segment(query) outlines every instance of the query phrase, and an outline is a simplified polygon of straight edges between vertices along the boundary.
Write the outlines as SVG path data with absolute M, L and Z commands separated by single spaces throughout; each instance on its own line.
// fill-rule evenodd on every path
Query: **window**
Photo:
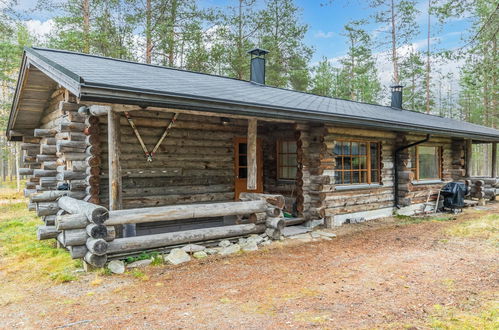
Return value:
M 415 180 L 422 180 L 441 179 L 441 147 L 427 146 L 422 145 L 420 146 L 416 146 L 410 149 L 411 167 L 410 169 L 413 171 Z
M 278 179 L 289 180 L 295 180 L 297 171 L 297 155 L 296 151 L 297 149 L 296 145 L 296 141 L 278 141 L 277 147 L 278 173 Z
M 380 143 L 376 142 L 350 141 L 336 141 L 336 143 L 333 151 L 336 162 L 335 177 L 335 184 L 363 184 L 380 183 Z

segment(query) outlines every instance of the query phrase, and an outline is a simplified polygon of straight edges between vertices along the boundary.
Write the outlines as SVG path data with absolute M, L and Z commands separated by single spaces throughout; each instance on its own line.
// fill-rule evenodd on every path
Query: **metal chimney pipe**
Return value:
M 256 48 L 246 52 L 251 55 L 250 79 L 251 83 L 252 82 L 263 85 L 265 84 L 265 55 L 269 53 L 268 51 L 263 49 Z
M 401 85 L 394 85 L 392 86 L 391 87 L 391 107 L 393 108 L 402 110 L 402 99 L 403 95 L 402 90 L 403 92 L 403 86 Z

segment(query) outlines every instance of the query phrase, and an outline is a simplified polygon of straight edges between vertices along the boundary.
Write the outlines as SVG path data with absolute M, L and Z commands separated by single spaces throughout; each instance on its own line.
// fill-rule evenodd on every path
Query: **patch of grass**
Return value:
M 36 238 L 36 227 L 41 224 L 40 220 L 33 212 L 29 212 L 26 207 L 26 202 L 11 201 L 0 205 L 0 270 L 11 276 L 24 280 L 51 280 L 58 283 L 71 281 L 76 279 L 74 272 L 82 263 L 71 259 L 70 255 L 66 251 L 55 248 L 55 243 L 53 240 L 47 241 L 38 241 Z M 9 193 L 9 189 L 3 188 L 0 191 L 0 198 L 7 195 L 14 199 Z
M 493 301 L 483 305 L 479 311 L 473 312 L 458 311 L 458 310 L 447 308 L 440 305 L 434 305 L 434 314 L 430 319 L 429 326 L 434 329 L 473 329 L 494 330 L 499 328 L 499 301 Z
M 467 221 L 457 224 L 446 230 L 447 234 L 456 237 L 474 238 L 478 238 L 486 240 L 499 247 L 499 214 L 490 214 L 488 215 L 483 215 L 477 218 L 471 219 Z
M 161 256 L 160 255 L 158 252 L 154 252 L 150 253 L 142 252 L 142 253 L 136 256 L 131 256 L 126 258 L 125 261 L 126 263 L 130 263 L 141 260 L 153 259 L 153 260 Z
M 138 269 L 135 269 L 130 272 L 132 276 L 138 279 L 145 281 L 149 280 L 149 277 L 142 271 Z
M 397 224 L 414 224 L 431 221 L 436 222 L 438 222 L 456 220 L 456 216 L 454 215 L 444 215 L 440 214 L 436 215 L 416 216 L 410 216 L 397 214 L 396 213 L 395 218 L 399 220 Z

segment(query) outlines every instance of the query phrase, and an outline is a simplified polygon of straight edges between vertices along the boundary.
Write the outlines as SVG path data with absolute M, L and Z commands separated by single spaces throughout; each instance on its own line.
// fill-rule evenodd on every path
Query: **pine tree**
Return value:
M 335 89 L 337 86 L 337 78 L 338 72 L 327 58 L 323 57 L 321 61 L 317 65 L 312 68 L 313 76 L 311 80 L 311 92 L 318 95 L 325 96 L 335 96 Z
M 295 5 L 294 0 L 267 0 L 265 8 L 260 12 L 258 37 L 260 46 L 270 52 L 267 56 L 266 84 L 278 87 L 296 87 L 301 90 L 306 89 L 308 82 L 306 81 L 307 75 L 301 76 L 300 81 L 298 75 L 307 69 L 307 64 L 312 54 L 312 49 L 308 47 L 304 44 L 303 40 L 308 29 L 308 26 L 299 22 L 300 16 L 299 8 Z
M 381 86 L 377 76 L 377 71 L 374 59 L 371 52 L 372 44 L 370 36 L 362 27 L 366 22 L 364 21 L 353 21 L 343 27 L 345 31 L 343 35 L 347 38 L 348 44 L 348 51 L 346 56 L 340 60 L 341 65 L 342 89 L 340 97 L 352 100 L 373 103 L 377 102 L 381 90 Z

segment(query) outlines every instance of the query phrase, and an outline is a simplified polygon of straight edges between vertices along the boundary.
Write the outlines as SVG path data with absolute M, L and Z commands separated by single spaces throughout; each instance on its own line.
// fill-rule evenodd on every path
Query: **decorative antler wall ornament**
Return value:
M 126 118 L 129 124 L 132 128 L 144 152 L 146 158 L 148 162 L 153 162 L 153 157 L 156 153 L 159 147 L 163 141 L 168 135 L 171 129 L 175 124 L 176 120 L 178 116 L 178 113 L 174 113 L 173 117 L 165 129 L 165 130 L 151 152 L 148 151 L 135 124 L 132 119 L 128 112 L 124 112 Z

